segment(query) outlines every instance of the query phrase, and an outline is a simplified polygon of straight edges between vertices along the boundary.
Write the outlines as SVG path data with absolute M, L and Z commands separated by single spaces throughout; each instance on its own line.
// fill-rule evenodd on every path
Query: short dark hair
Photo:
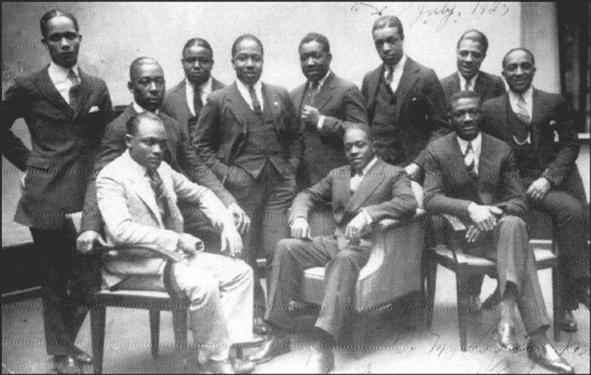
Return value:
M 40 27 L 43 38 L 47 38 L 49 30 L 47 24 L 50 20 L 56 17 L 66 17 L 70 19 L 73 23 L 77 33 L 79 32 L 79 28 L 78 23 L 76 19 L 70 12 L 54 9 L 47 12 L 43 15 L 40 21 Z
M 137 68 L 139 66 L 146 64 L 153 64 L 160 65 L 158 61 L 155 59 L 151 57 L 144 57 L 146 56 L 137 58 L 131 63 L 129 72 L 131 80 L 131 78 L 133 70 Z
M 204 39 L 200 38 L 196 37 L 198 38 L 192 38 L 187 41 L 184 46 L 182 51 L 183 51 L 194 46 L 201 47 L 202 47 L 210 51 L 213 57 L 213 51 L 209 43 L 209 42 Z
M 138 131 L 139 125 L 142 120 L 149 120 L 158 121 L 162 123 L 162 120 L 155 114 L 151 112 L 146 111 L 133 116 L 127 121 L 126 126 L 126 134 L 131 135 L 136 135 Z
M 330 54 L 330 44 L 326 36 L 323 35 L 318 33 L 313 32 L 308 34 L 307 34 L 301 41 L 299 45 L 298 50 L 305 44 L 315 41 L 319 43 L 322 47 L 323 51 L 327 53 L 328 54 Z
M 514 52 L 518 51 L 522 51 L 530 55 L 530 56 L 532 60 L 532 63 L 535 67 L 535 59 L 533 53 L 527 49 L 522 47 L 517 47 L 519 48 L 514 48 L 508 51 L 503 58 L 502 63 L 502 67 L 504 70 L 506 63 L 507 56 Z
M 449 99 L 448 104 L 448 112 L 451 113 L 453 103 L 461 99 L 477 99 L 480 105 L 482 104 L 481 99 L 482 101 L 480 94 L 474 91 L 470 90 L 463 90 L 453 94 Z
M 387 16 L 382 16 L 377 19 L 374 23 L 372 30 L 372 32 L 378 29 L 381 29 L 387 27 L 397 28 L 401 39 L 404 39 L 404 31 L 403 26 L 400 20 L 397 16 L 389 15 L 385 15 Z
M 373 132 L 372 132 L 370 127 L 367 125 L 363 123 L 351 123 L 347 124 L 344 130 L 343 139 L 345 134 L 349 131 L 354 130 L 359 130 L 363 132 L 367 135 L 369 141 L 373 143 L 374 137 Z
M 458 50 L 461 42 L 461 41 L 467 39 L 481 44 L 484 50 L 484 54 L 486 54 L 488 49 L 489 43 L 488 45 L 488 40 L 485 34 L 480 31 L 475 29 L 471 29 L 463 33 L 461 37 L 459 39 L 457 44 L 457 48 Z
M 238 37 L 233 44 L 231 50 L 232 58 L 234 57 L 237 50 L 238 46 L 242 41 L 247 40 L 251 40 L 258 44 L 261 50 L 261 54 L 264 55 L 264 49 L 261 41 L 255 36 L 251 34 L 245 34 Z

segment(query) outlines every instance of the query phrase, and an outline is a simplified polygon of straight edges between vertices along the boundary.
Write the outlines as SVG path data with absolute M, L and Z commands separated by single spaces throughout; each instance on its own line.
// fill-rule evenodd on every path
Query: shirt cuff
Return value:
M 320 115 L 319 118 L 317 126 L 317 129 L 320 130 L 322 129 L 325 119 L 325 116 L 324 115 Z
M 360 212 L 364 214 L 366 219 L 366 224 L 370 224 L 374 221 L 373 220 L 369 214 L 365 209 L 361 209 L 361 211 Z

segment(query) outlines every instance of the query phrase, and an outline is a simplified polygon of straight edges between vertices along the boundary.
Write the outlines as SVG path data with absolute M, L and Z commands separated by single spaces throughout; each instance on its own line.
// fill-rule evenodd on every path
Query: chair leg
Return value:
M 188 331 L 187 322 L 187 309 L 176 309 L 172 311 L 173 319 L 173 325 L 175 340 L 175 345 L 178 347 L 187 347 L 187 329 Z
M 462 351 L 467 351 L 467 333 L 466 316 L 468 312 L 467 309 L 467 296 L 465 292 L 465 287 L 463 283 L 465 273 L 462 270 L 463 266 L 459 263 L 456 275 L 457 299 L 457 305 L 458 317 L 460 336 L 460 346 Z
M 151 342 L 151 351 L 153 357 L 157 357 L 159 353 L 159 341 L 160 319 L 160 311 L 151 309 L 149 312 L 150 320 Z
M 95 374 L 101 374 L 103 369 L 104 346 L 105 336 L 106 307 L 98 304 L 98 301 L 97 304 L 91 308 L 90 314 L 91 316 L 91 337 L 94 362 L 93 366 Z
M 560 288 L 561 284 L 560 273 L 558 266 L 552 268 L 552 282 L 553 316 L 553 325 L 554 341 L 557 342 L 560 340 L 560 329 L 557 323 L 557 317 L 559 316 L 561 308 Z
M 428 259 L 426 263 L 427 263 L 426 277 L 426 305 L 425 319 L 427 328 L 431 329 L 433 320 L 434 310 L 436 285 L 437 275 L 437 269 L 438 265 L 436 261 L 432 255 L 426 255 Z

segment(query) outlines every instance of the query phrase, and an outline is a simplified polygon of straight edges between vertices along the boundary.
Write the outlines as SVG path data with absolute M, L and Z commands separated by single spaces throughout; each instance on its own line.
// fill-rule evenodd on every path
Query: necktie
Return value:
M 474 177 L 478 174 L 477 173 L 475 169 L 475 154 L 471 142 L 468 142 L 468 145 L 466 151 L 464 155 L 464 163 L 467 171 Z
M 466 91 L 470 91 L 471 89 L 471 80 L 466 80 L 464 90 Z
M 67 79 L 71 82 L 71 86 L 69 90 L 69 105 L 73 108 L 77 107 L 76 106 L 76 100 L 78 95 L 78 91 L 80 83 L 80 80 L 76 74 L 73 69 L 70 69 L 68 73 Z
M 519 95 L 517 105 L 517 111 L 516 115 L 524 124 L 528 125 L 531 123 L 531 119 L 527 108 L 527 105 L 522 95 Z
M 155 194 L 156 199 L 161 215 L 162 220 L 165 228 L 174 231 L 178 233 L 182 233 L 183 229 L 180 222 L 172 217 L 164 189 L 163 183 L 161 178 L 158 172 L 149 170 L 148 169 L 147 174 L 150 179 L 150 184 Z
M 350 190 L 352 195 L 355 193 L 359 186 L 363 178 L 363 176 L 362 172 L 356 172 L 355 170 L 351 169 Z
M 385 76 L 386 83 L 389 87 L 390 86 L 393 80 L 393 67 L 391 66 L 386 66 L 386 78 Z
M 309 91 L 309 95 L 310 99 L 309 100 L 311 105 L 314 101 L 314 99 L 318 92 L 319 84 L 318 82 L 313 82 Z
M 195 117 L 199 117 L 200 112 L 203 106 L 203 102 L 201 96 L 201 88 L 199 87 L 195 87 L 194 85 L 194 95 L 193 102 Z
M 258 115 L 261 115 L 262 113 L 261 105 L 258 99 L 253 85 L 249 85 L 249 93 L 252 101 L 253 107 L 254 112 Z

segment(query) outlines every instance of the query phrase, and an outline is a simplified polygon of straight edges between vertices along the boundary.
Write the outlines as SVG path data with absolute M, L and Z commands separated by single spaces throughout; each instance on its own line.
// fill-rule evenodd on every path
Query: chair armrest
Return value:
M 104 253 L 107 253 L 114 250 L 120 251 L 133 250 L 142 250 L 150 252 L 171 262 L 175 263 L 183 259 L 185 257 L 182 253 L 170 251 L 165 249 L 157 248 L 145 245 L 116 245 L 118 246 L 98 247 L 98 250 Z
M 426 211 L 419 208 L 414 216 L 409 218 L 399 219 L 393 219 L 391 218 L 383 219 L 376 224 L 376 229 L 382 232 L 388 231 L 388 230 L 400 227 L 423 219 L 426 215 Z

